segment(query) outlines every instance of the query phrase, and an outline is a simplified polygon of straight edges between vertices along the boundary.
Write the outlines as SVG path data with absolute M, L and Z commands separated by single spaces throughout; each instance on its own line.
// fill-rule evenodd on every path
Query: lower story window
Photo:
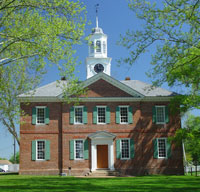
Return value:
M 124 159 L 129 159 L 130 157 L 130 140 L 128 139 L 122 139 L 121 142 L 121 158 Z
M 167 157 L 166 148 L 166 139 L 164 138 L 159 138 L 158 141 L 158 157 L 161 158 L 166 158 Z
M 37 141 L 37 160 L 45 160 L 45 141 Z
M 84 151 L 83 144 L 83 140 L 75 140 L 75 159 L 83 159 L 83 149 Z

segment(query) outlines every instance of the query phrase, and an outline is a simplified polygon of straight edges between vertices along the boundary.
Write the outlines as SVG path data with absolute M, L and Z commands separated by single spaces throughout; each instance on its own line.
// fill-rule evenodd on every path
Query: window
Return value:
M 75 140 L 75 159 L 83 159 L 83 153 L 84 149 L 83 144 L 83 140 Z
M 98 40 L 96 42 L 96 52 L 101 52 L 101 42 L 102 41 Z
M 74 107 L 74 120 L 75 124 L 82 124 L 83 122 L 83 107 Z
M 129 159 L 130 157 L 130 140 L 128 139 L 121 139 L 121 159 Z
M 158 125 L 160 123 L 162 123 L 160 124 L 165 123 L 165 107 L 163 106 L 156 106 L 156 117 Z
M 45 141 L 37 141 L 37 156 L 36 154 L 37 160 L 45 160 Z
M 170 123 L 169 122 L 169 113 L 168 106 L 154 106 L 153 109 L 153 120 L 152 118 L 153 123 L 160 124 Z
M 33 161 L 40 160 L 50 160 L 50 140 L 33 140 L 32 143 L 32 154 L 31 156 Z
M 158 149 L 158 158 L 166 158 L 167 157 L 166 148 L 166 138 L 158 138 L 158 143 L 157 141 Z
M 103 41 L 103 52 L 105 55 L 106 51 L 106 43 L 107 42 Z
M 92 40 L 90 47 L 90 53 L 94 53 L 94 42 Z
M 105 124 L 106 122 L 106 107 L 97 107 L 97 123 L 100 124 Z
M 45 107 L 36 107 L 36 124 L 45 124 Z
M 120 107 L 120 123 L 128 123 L 128 107 Z

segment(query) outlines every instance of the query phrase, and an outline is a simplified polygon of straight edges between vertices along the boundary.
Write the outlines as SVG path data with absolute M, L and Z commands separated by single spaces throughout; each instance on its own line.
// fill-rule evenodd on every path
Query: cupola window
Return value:
M 94 53 L 94 42 L 92 40 L 90 47 L 90 53 Z
M 101 42 L 102 41 L 98 40 L 96 42 L 96 52 L 101 52 Z

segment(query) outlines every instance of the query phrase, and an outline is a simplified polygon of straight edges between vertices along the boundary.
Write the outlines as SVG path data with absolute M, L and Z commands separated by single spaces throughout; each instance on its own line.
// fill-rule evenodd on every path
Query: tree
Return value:
M 10 159 L 8 160 L 14 164 L 19 164 L 19 152 L 17 152 L 16 155 L 16 161 L 14 155 L 12 155 Z
M 0 81 L 0 120 L 8 130 L 16 139 L 19 145 L 20 144 L 19 137 L 16 130 L 16 125 L 19 121 L 19 114 L 24 112 L 19 111 L 19 103 L 17 99 L 17 95 L 28 92 L 36 87 L 40 82 L 45 72 L 46 72 L 47 64 L 56 65 L 60 71 L 60 75 L 65 77 L 74 87 L 70 89 L 79 91 L 80 87 L 75 85 L 77 81 L 73 74 L 75 68 L 76 58 L 72 56 L 75 52 L 74 47 L 75 44 L 80 44 L 85 25 L 85 8 L 79 1 L 75 2 L 68 0 L 2 0 L 0 3 Z M 63 88 L 63 92 L 68 91 L 67 88 Z
M 157 1 L 158 4 L 143 0 L 129 0 L 129 8 L 135 12 L 137 17 L 142 20 L 144 24 L 142 29 L 134 31 L 128 30 L 125 35 L 121 37 L 119 44 L 127 48 L 130 52 L 130 57 L 120 60 L 131 65 L 144 53 L 156 45 L 156 52 L 153 54 L 151 64 L 153 65 L 152 70 L 147 73 L 153 80 L 153 84 L 159 86 L 166 82 L 167 82 L 169 86 L 182 86 L 187 89 L 187 94 L 183 96 L 179 96 L 178 99 L 182 105 L 182 109 L 186 111 L 189 108 L 199 108 L 200 98 L 200 23 L 200 0 L 169 0 Z
M 186 152 L 189 153 L 192 159 L 192 163 L 197 166 L 199 163 L 200 165 L 200 117 L 189 114 L 185 122 L 184 127 L 185 128 L 177 130 L 175 135 L 172 139 L 178 143 L 180 143 L 183 141 L 185 145 Z

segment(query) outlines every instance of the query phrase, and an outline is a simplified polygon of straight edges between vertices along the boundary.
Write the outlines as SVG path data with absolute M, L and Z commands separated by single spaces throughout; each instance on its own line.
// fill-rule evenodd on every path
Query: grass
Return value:
M 11 175 L 4 175 L 0 174 L 0 191 L 3 192 L 65 192 L 95 192 L 93 191 L 102 192 L 130 192 L 128 191 L 135 192 L 200 192 L 200 177 L 188 176 L 147 176 L 135 177 L 113 178 L 79 178 L 71 177 L 49 176 L 33 176 Z

